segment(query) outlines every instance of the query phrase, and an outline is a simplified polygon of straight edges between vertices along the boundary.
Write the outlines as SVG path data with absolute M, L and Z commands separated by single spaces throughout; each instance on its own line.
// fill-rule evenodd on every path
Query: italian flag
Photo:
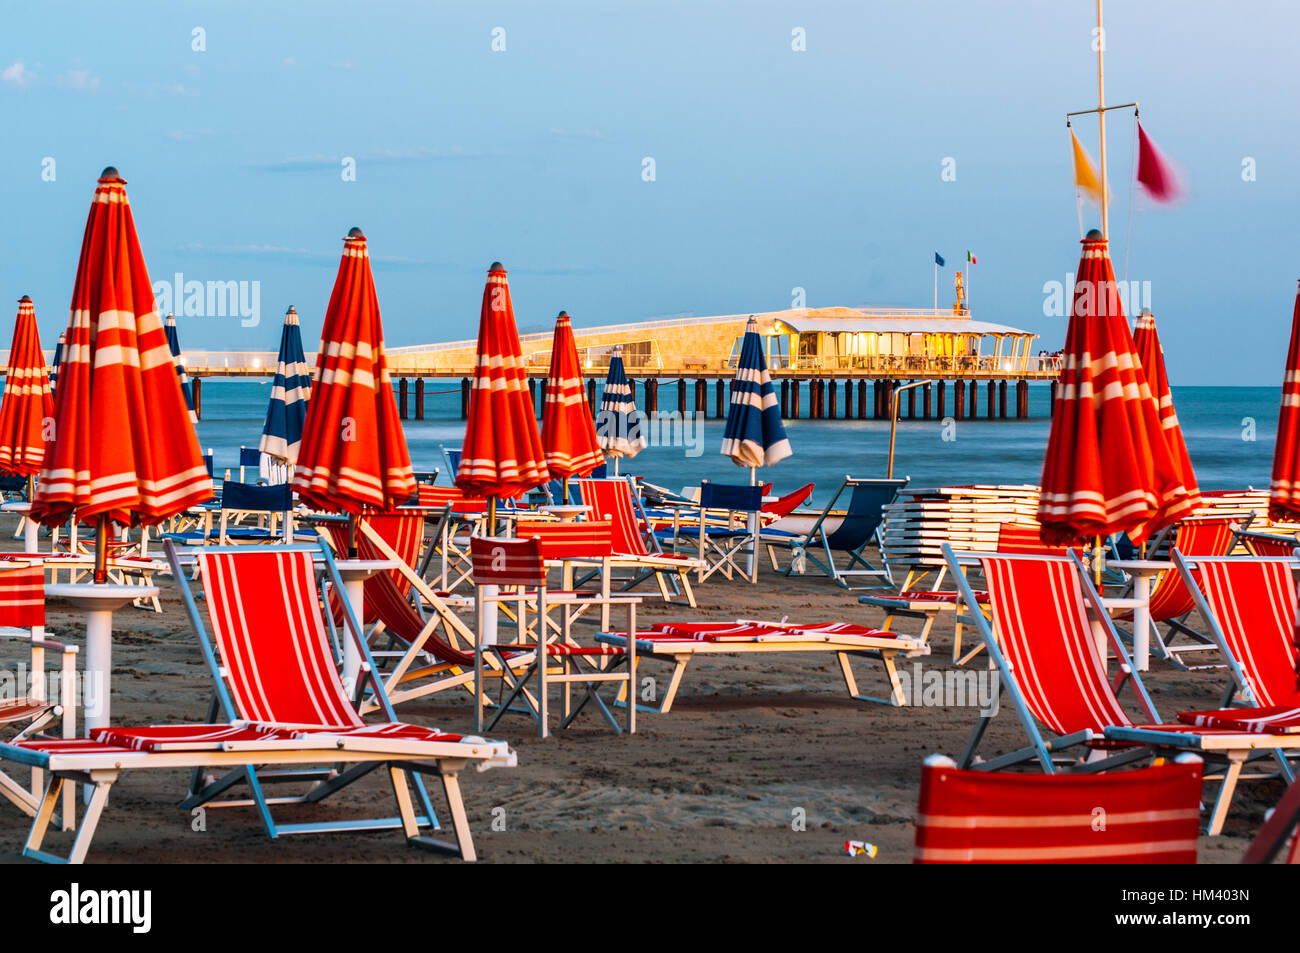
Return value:
M 977 259 L 968 249 L 966 252 L 966 256 L 968 263 L 972 265 L 977 264 Z

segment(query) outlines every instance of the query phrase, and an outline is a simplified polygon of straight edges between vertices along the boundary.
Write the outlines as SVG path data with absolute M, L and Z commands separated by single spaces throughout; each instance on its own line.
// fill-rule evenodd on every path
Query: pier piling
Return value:
M 461 382 L 461 404 L 460 413 L 461 419 L 466 419 L 467 415 L 470 393 L 471 384 L 469 378 L 463 378 Z
M 1028 381 L 1022 380 L 1017 382 L 1016 387 L 1016 416 L 1019 420 L 1028 417 Z
M 415 386 L 415 401 L 416 419 L 421 421 L 425 419 L 425 383 L 424 378 L 417 378 Z
M 196 418 L 202 418 L 201 403 L 201 387 L 202 379 L 198 377 L 192 378 L 192 393 Z
M 401 419 L 408 419 L 408 379 L 404 377 L 399 379 L 399 415 Z

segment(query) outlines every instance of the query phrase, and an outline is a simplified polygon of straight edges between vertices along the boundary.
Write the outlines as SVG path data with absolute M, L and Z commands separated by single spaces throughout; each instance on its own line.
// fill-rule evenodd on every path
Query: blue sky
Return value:
M 1064 319 L 1043 317 L 1044 284 L 1075 270 L 1079 238 L 1064 112 L 1096 105 L 1092 2 L 667 3 L 127 2 L 107 19 L 102 2 L 11 6 L 0 42 L 0 109 L 6 129 L 0 160 L 6 225 L 0 238 L 0 283 L 12 299 L 31 293 L 48 347 L 64 324 L 87 208 L 99 169 L 112 162 L 125 175 L 151 277 L 260 282 L 263 322 L 255 328 L 222 316 L 182 321 L 184 346 L 274 350 L 283 309 L 296 304 L 313 349 L 347 228 L 361 224 L 369 237 L 389 345 L 473 337 L 487 264 L 506 263 L 521 329 L 544 329 L 562 307 L 582 326 L 685 313 L 732 313 L 789 307 L 793 287 L 805 288 L 809 305 L 930 305 L 933 251 L 949 258 L 939 298 L 951 302 L 952 267 L 970 247 L 978 257 L 971 294 L 977 317 L 1038 331 L 1046 347 L 1060 346 Z M 1111 115 L 1109 177 L 1118 198 L 1110 222 L 1117 271 L 1149 282 L 1174 384 L 1277 382 L 1295 293 L 1299 70 L 1294 69 L 1294 11 L 1283 2 L 1228 5 L 1150 0 L 1109 0 L 1106 92 L 1111 102 L 1142 101 L 1144 128 L 1183 171 L 1189 195 L 1173 209 L 1129 204 L 1132 115 Z M 1095 157 L 1096 121 L 1084 121 L 1078 132 Z M 956 181 L 941 181 L 944 157 L 956 159 Z M 356 181 L 342 181 L 343 158 L 356 159 Z M 807 51 L 791 50 L 793 29 L 805 30 Z M 642 181 L 643 158 L 655 159 L 655 182 Z M 1244 158 L 1255 159 L 1256 181 L 1242 181 Z M 55 159 L 55 181 L 41 179 L 44 158 Z M 491 49 L 496 28 L 505 29 L 505 51 Z M 192 50 L 194 28 L 204 30 L 205 51 Z

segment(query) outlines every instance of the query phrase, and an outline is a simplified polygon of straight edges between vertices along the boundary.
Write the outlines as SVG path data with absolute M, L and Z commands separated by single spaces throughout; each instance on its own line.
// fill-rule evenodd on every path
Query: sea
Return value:
M 1048 385 L 1030 384 L 1028 419 L 899 420 L 893 471 L 916 486 L 1038 483 L 1050 427 Z M 1201 489 L 1268 487 L 1280 401 L 1280 387 L 1173 387 L 1173 399 Z M 786 420 L 793 456 L 759 472 L 760 481 L 774 483 L 777 494 L 814 482 L 813 505 L 824 505 L 846 476 L 881 477 L 886 476 L 890 428 L 887 420 Z M 651 445 L 621 464 L 622 470 L 676 491 L 702 481 L 749 483 L 749 473 L 719 453 L 725 421 L 711 417 L 692 426 L 649 426 Z M 206 378 L 202 385 L 202 419 L 197 425 L 200 445 L 213 451 L 217 475 L 228 469 L 237 480 L 240 446 L 257 447 L 265 416 L 271 381 Z M 403 421 L 413 468 L 424 471 L 441 470 L 438 482 L 447 483 L 441 447 L 460 447 L 466 426 L 460 418 L 460 381 L 431 380 L 427 384 L 424 421 Z M 676 386 L 660 387 L 660 410 L 675 408 Z M 981 381 L 979 408 L 984 411 L 985 388 Z M 799 404 L 806 409 L 810 404 L 805 391 Z

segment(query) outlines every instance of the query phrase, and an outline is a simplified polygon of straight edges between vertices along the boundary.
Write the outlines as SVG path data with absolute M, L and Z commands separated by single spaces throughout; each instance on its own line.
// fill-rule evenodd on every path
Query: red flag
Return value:
M 1138 123 L 1137 127 L 1138 141 L 1138 158 L 1137 181 L 1144 186 L 1152 198 L 1160 202 L 1172 202 L 1181 196 L 1182 190 L 1174 170 L 1168 161 L 1160 152 Z

